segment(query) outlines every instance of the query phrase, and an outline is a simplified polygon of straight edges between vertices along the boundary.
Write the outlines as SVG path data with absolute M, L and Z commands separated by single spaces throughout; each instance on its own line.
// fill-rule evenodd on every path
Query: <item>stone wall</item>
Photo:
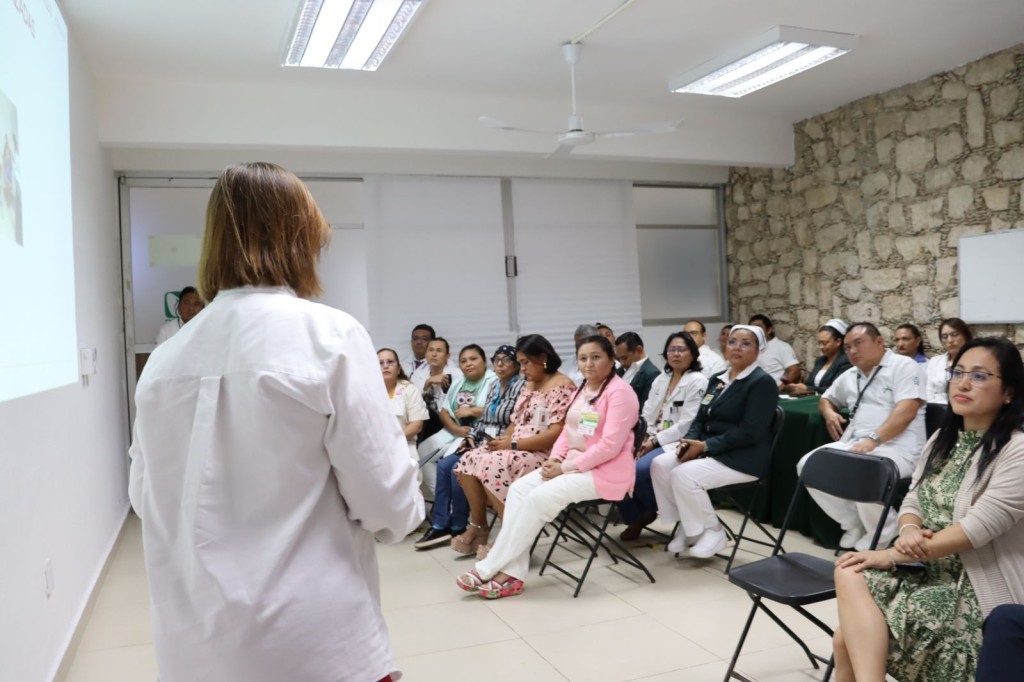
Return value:
M 893 91 L 867 97 L 795 125 L 796 162 L 788 169 L 732 168 L 726 195 L 727 245 L 731 317 L 744 322 L 751 313 L 762 312 L 776 320 L 778 336 L 791 342 L 806 366 L 816 357 L 815 330 L 829 318 L 875 321 L 889 340 L 897 325 L 910 321 L 922 328 L 930 349 L 938 348 L 937 322 L 959 314 L 957 279 L 957 243 L 962 236 L 1024 227 L 1024 44 Z M 1003 335 L 1024 346 L 1024 325 L 978 326 L 978 333 Z

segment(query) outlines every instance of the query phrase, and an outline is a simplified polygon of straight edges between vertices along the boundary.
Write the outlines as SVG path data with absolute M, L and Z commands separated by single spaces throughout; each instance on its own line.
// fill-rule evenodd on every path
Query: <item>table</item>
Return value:
M 796 465 L 803 456 L 815 448 L 833 441 L 828 433 L 818 408 L 819 396 L 810 396 L 802 398 L 788 399 L 781 398 L 779 403 L 786 415 L 785 422 L 773 455 L 768 490 L 770 515 L 763 517 L 777 527 L 781 527 L 798 480 Z M 805 495 L 795 508 L 790 528 L 810 536 L 826 548 L 837 548 L 842 531 L 839 525 L 824 513 L 809 496 Z

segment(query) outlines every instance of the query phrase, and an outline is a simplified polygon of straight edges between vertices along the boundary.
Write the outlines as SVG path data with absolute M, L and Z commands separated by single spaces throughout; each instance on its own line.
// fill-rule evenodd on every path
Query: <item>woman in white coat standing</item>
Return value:
M 291 173 L 270 163 L 247 163 L 225 169 L 211 192 L 199 269 L 199 290 L 209 303 L 205 312 L 154 352 L 139 383 L 129 493 L 140 517 L 151 596 L 154 643 L 161 682 L 375 681 L 389 678 L 396 669 L 380 605 L 374 539 L 396 543 L 419 524 L 425 514 L 406 440 L 390 410 L 371 342 L 362 326 L 345 313 L 305 300 L 321 291 L 315 266 L 330 229 L 305 185 Z

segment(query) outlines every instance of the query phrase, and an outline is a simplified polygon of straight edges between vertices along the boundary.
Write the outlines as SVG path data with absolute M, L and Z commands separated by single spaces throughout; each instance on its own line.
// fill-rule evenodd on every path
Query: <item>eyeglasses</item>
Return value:
M 951 331 L 951 332 L 940 334 L 940 340 L 945 341 L 954 339 L 959 338 L 962 336 L 960 332 L 956 331 Z
M 671 346 L 666 349 L 666 355 L 677 354 L 685 354 L 689 352 L 689 349 L 685 346 Z
M 513 363 L 511 359 L 504 357 L 500 357 L 498 358 L 493 358 L 491 363 L 495 366 L 500 366 L 509 365 Z
M 960 383 L 966 377 L 971 384 L 975 384 L 982 385 L 991 378 L 1003 378 L 999 375 L 996 375 L 990 372 L 982 370 L 977 370 L 969 371 L 958 369 L 954 369 L 946 372 L 947 381 L 954 381 Z
M 729 338 L 726 344 L 730 347 L 738 347 L 743 350 L 747 350 L 751 349 L 755 347 L 754 343 L 748 340 L 741 340 L 733 338 Z
M 396 360 L 390 359 L 380 360 L 378 364 L 382 367 L 394 366 L 398 364 Z
M 413 342 L 414 341 L 428 342 L 432 340 L 432 338 L 428 336 L 424 336 L 414 335 L 411 337 Z

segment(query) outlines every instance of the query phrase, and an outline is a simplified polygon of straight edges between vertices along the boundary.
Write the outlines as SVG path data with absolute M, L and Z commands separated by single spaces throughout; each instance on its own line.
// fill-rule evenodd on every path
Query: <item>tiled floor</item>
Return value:
M 637 571 L 628 567 L 612 569 L 606 556 L 596 562 L 579 597 L 573 600 L 569 583 L 556 575 L 536 576 L 536 564 L 522 596 L 489 602 L 460 592 L 453 578 L 473 565 L 446 548 L 417 553 L 411 546 L 416 533 L 397 546 L 378 546 L 382 580 L 383 605 L 399 666 L 408 681 L 541 682 L 549 680 L 591 682 L 642 680 L 649 682 L 721 681 L 750 605 L 749 598 L 722 575 L 723 560 L 674 559 L 658 546 L 637 551 L 658 581 L 652 585 Z M 132 515 L 84 631 L 66 682 L 153 682 L 157 677 L 149 618 L 147 588 L 138 519 Z M 739 662 L 739 669 L 757 681 L 809 681 L 821 678 L 789 637 L 764 616 L 757 617 Z M 778 612 L 819 653 L 827 655 L 831 645 L 824 633 L 787 609 Z M 787 535 L 786 548 L 831 558 L 831 553 L 796 534 Z M 835 603 L 825 602 L 810 609 L 828 623 L 835 626 Z M 758 556 L 741 550 L 737 562 L 750 561 Z

